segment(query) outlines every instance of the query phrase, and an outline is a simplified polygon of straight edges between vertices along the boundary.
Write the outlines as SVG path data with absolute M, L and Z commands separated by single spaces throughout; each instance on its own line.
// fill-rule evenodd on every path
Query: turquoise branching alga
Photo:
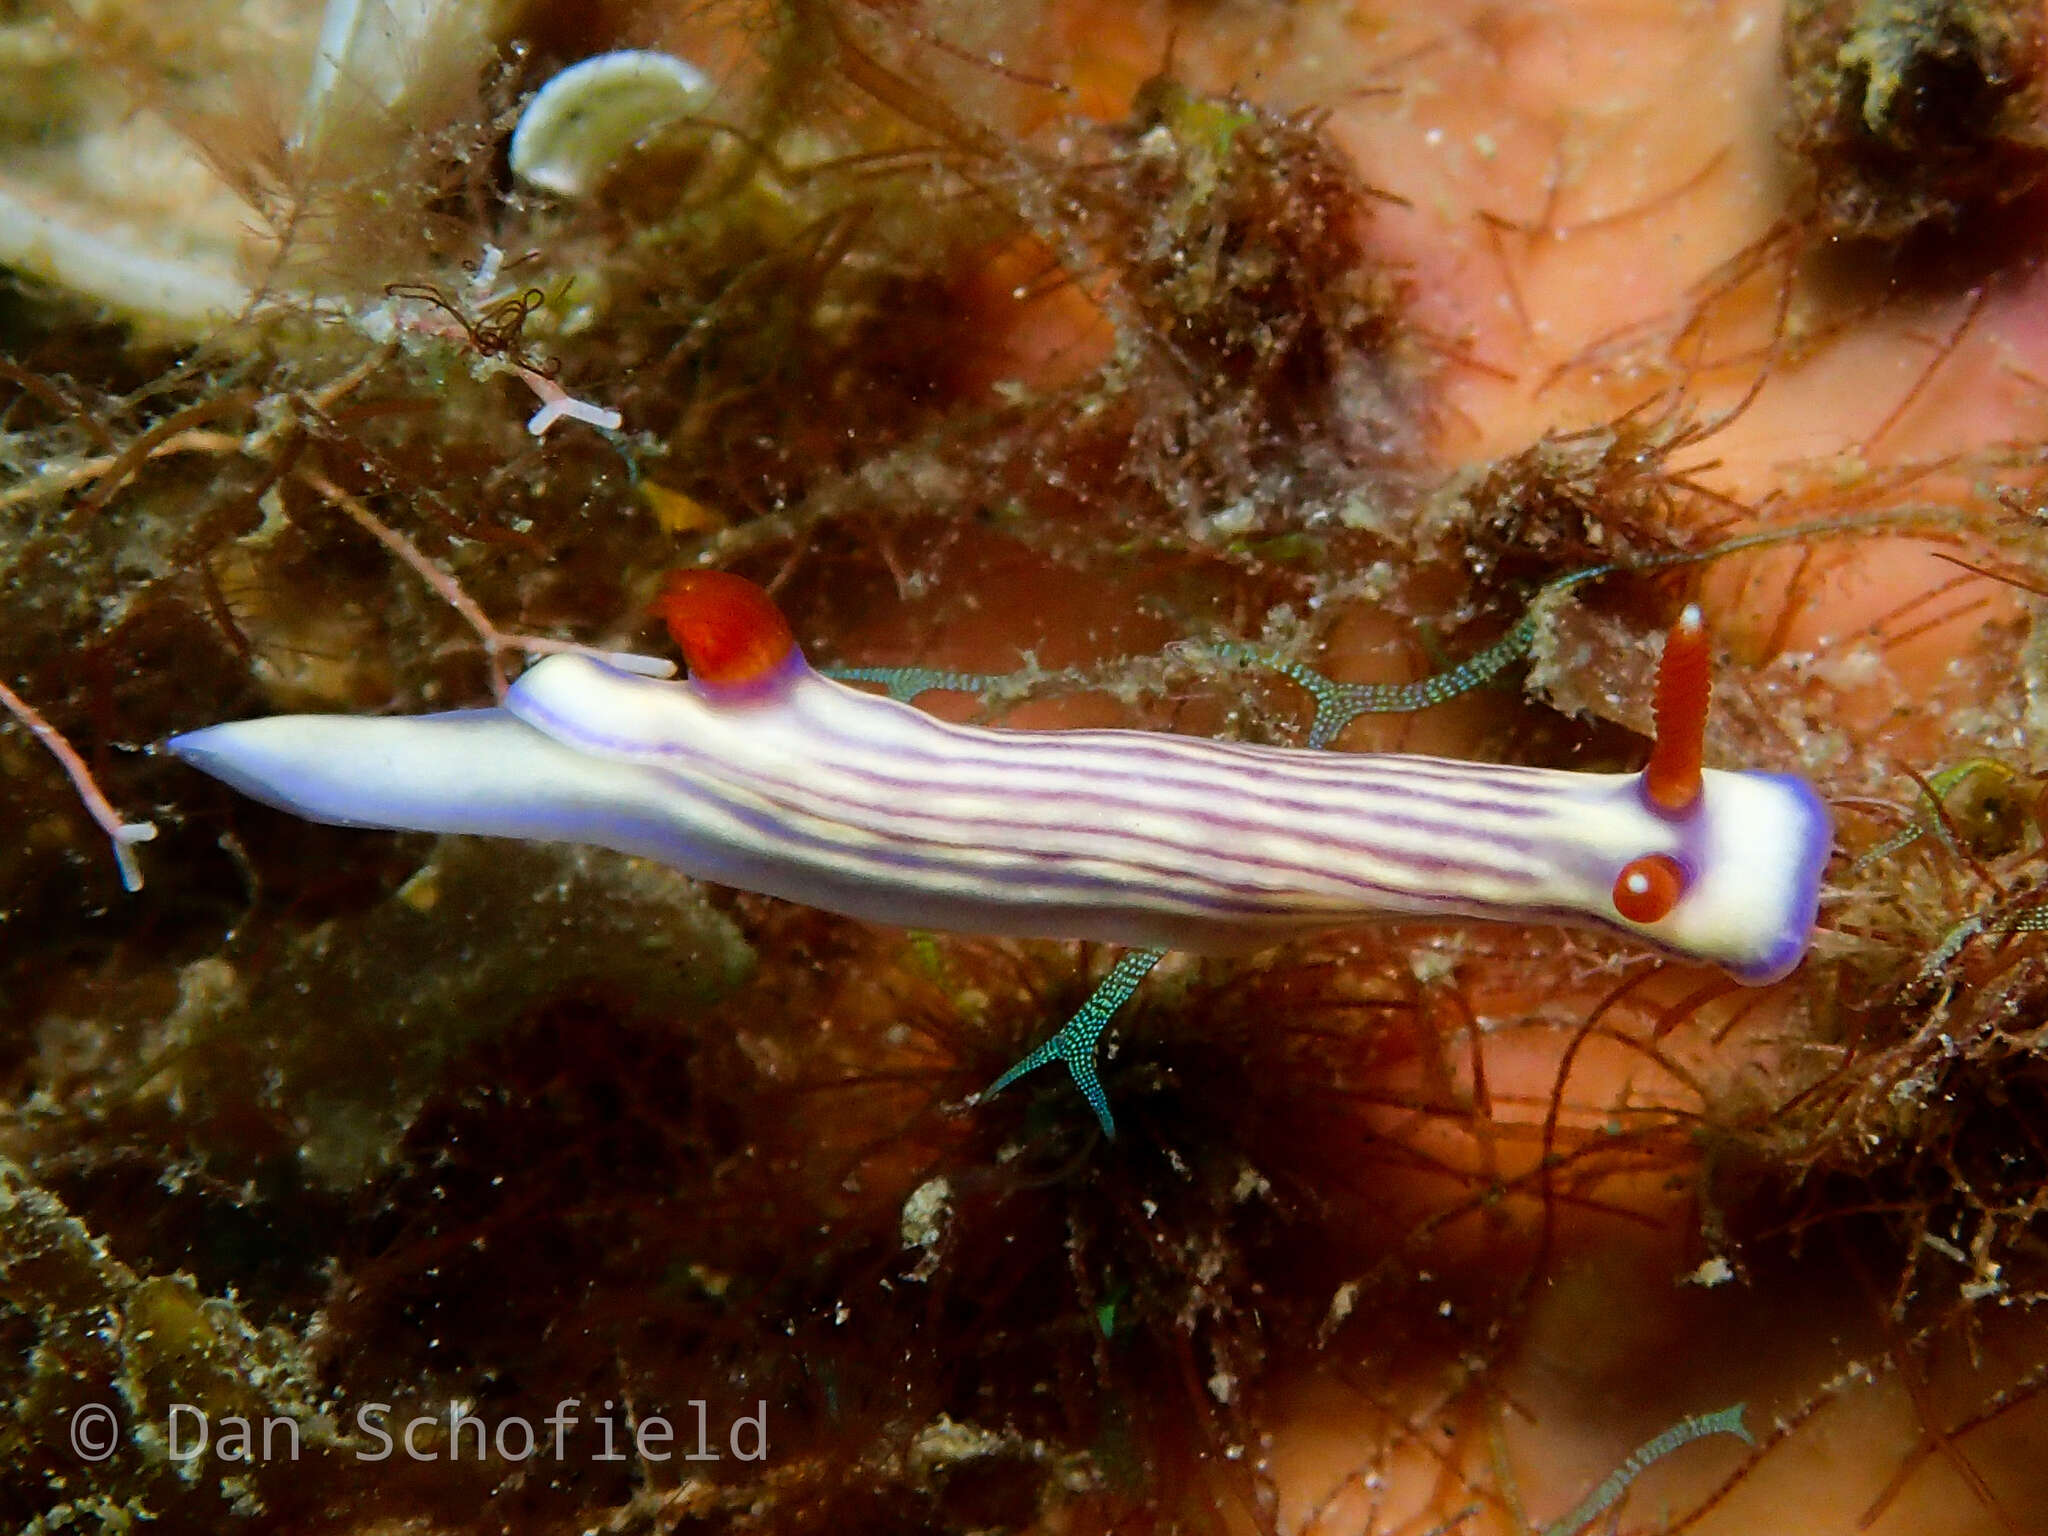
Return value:
M 1 727 L 0 1518 L 30 1530 L 1316 1531 L 2015 1531 L 2048 1524 L 2029 1441 L 2048 1415 L 2039 1203 L 2048 955 L 2039 739 L 2048 722 L 2040 274 L 2038 15 L 2018 6 L 1273 7 L 1054 0 L 738 0 L 738 4 L 51 0 L 0 16 L 0 610 L 5 696 L 54 734 Z M 1168 956 L 1124 1002 L 1099 1060 L 1115 1141 L 1062 1083 L 987 1088 L 1132 964 L 1073 939 L 879 927 L 599 849 L 336 830 L 249 803 L 164 750 L 222 720 L 514 713 L 565 679 L 600 677 L 637 697 L 685 687 L 615 670 L 662 647 L 650 610 L 677 568 L 762 587 L 811 661 L 931 685 L 920 712 L 1030 743 L 1082 732 L 1339 776 L 1418 757 L 1630 783 L 1652 753 L 1660 639 L 1696 603 L 1715 685 L 1698 764 L 1812 784 L 1836 831 L 1805 961 L 1764 988 L 1608 928 L 1406 915 L 1235 954 Z M 1600 901 L 1661 901 L 1660 847 L 1601 865 Z M 171 1404 L 210 1415 L 210 1449 L 173 1458 Z

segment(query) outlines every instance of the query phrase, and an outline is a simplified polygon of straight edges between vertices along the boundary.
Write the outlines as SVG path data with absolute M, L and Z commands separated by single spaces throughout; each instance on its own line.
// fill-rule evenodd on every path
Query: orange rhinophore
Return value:
M 715 569 L 671 572 L 652 610 L 663 618 L 695 681 L 721 687 L 741 686 L 766 680 L 780 668 L 797 649 L 792 630 L 765 591 L 745 578 Z
M 1654 701 L 1655 741 L 1643 775 L 1643 791 L 1654 809 L 1673 816 L 1689 813 L 1701 798 L 1705 724 L 1710 691 L 1710 661 L 1702 614 L 1697 604 L 1689 604 L 1672 626 L 1660 661 Z

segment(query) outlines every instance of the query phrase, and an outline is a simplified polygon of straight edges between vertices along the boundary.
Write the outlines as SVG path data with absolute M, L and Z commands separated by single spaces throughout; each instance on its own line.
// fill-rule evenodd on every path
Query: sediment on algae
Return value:
M 2031 710 L 1999 656 L 2039 651 L 2022 619 L 1933 685 L 1934 736 L 1828 715 L 1891 674 L 1875 641 L 1811 654 L 1785 640 L 1831 544 L 1611 581 L 1546 608 L 1528 671 L 1463 704 L 1474 753 L 1597 770 L 1640 760 L 1654 638 L 1696 574 L 1714 592 L 1782 578 L 1785 625 L 1752 636 L 1713 720 L 1716 759 L 1806 772 L 1840 797 L 1850 858 L 1923 817 L 1925 834 L 1839 879 L 1820 953 L 1761 1043 L 1748 1000 L 1600 941 L 1543 931 L 1367 930 L 1236 963 L 1170 961 L 1118 1025 L 1106 1073 L 1125 1134 L 1105 1148 L 1056 1082 L 967 1101 L 1084 997 L 1103 957 L 1069 948 L 874 932 L 598 855 L 315 829 L 236 800 L 142 749 L 171 731 L 269 710 L 411 711 L 488 702 L 497 654 L 349 508 L 398 533 L 501 627 L 651 650 L 645 605 L 666 567 L 707 559 L 770 580 L 817 657 L 1092 669 L 1029 700 L 1108 722 L 1297 740 L 1304 707 L 1284 684 L 1156 648 L 1187 637 L 1257 638 L 1311 663 L 1363 617 L 1402 631 L 1366 655 L 1411 676 L 1498 638 L 1546 583 L 1582 566 L 1708 551 L 1751 511 L 1710 484 L 1719 416 L 1658 396 L 1446 470 L 1443 379 L 1471 360 L 1412 316 L 1417 273 L 1377 244 L 1405 168 L 1349 161 L 1319 109 L 1159 53 L 1097 109 L 1061 78 L 1073 51 L 1037 8 L 804 4 L 699 14 L 523 5 L 413 51 L 423 63 L 301 120 L 295 74 L 160 8 L 109 4 L 7 33 L 49 157 L 10 160 L 8 190 L 112 245 L 114 268 L 12 261 L 1 496 L 8 676 L 77 739 L 119 803 L 162 820 L 141 899 L 120 901 L 96 831 L 32 740 L 5 734 L 5 864 L 9 1197 L 0 1305 L 22 1453 L 0 1476 L 0 1513 L 49 1528 L 148 1512 L 165 1529 L 384 1523 L 904 1530 L 1278 1519 L 1271 1443 L 1304 1390 L 1370 1385 L 1373 1474 L 1444 1438 L 1435 1515 L 1514 1506 L 1497 1388 L 1544 1297 L 1569 1290 L 1625 1190 L 1685 1266 L 1809 1285 L 1799 1253 L 1852 1253 L 1903 1337 L 1875 1375 L 2040 1293 L 2031 1138 L 2041 1061 L 2033 813 L 1985 842 L 1978 811 L 1912 784 L 1970 755 L 1995 757 L 2029 807 Z M 447 1422 L 455 1404 L 536 1421 L 563 1398 L 652 1407 L 769 1405 L 771 1463 L 364 1464 L 350 1415 L 368 1401 Z M 638 141 L 586 200 L 520 187 L 502 159 L 523 96 L 582 54 L 660 42 L 716 64 L 705 108 Z M 1926 536 L 2021 583 L 2042 579 L 2032 525 L 1975 482 L 2030 496 L 2039 469 L 2017 449 L 1895 479 L 1826 464 L 1785 493 L 1827 538 Z M 62 1450 L 89 1381 L 144 1426 L 176 1395 L 300 1427 L 301 1466 L 177 1468 L 144 1433 L 92 1466 Z M 109 208 L 63 169 L 157 133 L 201 197 Z M 1485 1052 L 1572 1044 L 1537 1100 L 1490 1092 Z M 625 421 L 527 431 L 537 389 L 521 368 Z M 1625 1085 L 1603 1102 L 1568 1075 L 1590 1060 Z M 1402 745 L 1400 720 L 1357 726 L 1346 745 Z M 1848 1378 L 1815 1379 L 1804 1412 L 1847 1396 Z M 1723 1040 L 1751 1067 L 1714 1076 Z
M 1823 238 L 1898 243 L 1925 229 L 1950 231 L 2027 196 L 2048 169 L 2048 132 L 2042 121 L 2046 32 L 2038 7 L 1981 0 L 1928 0 L 1924 3 L 1864 3 L 1860 0 L 1794 0 L 1785 15 L 1783 44 L 1788 110 L 1783 135 L 1797 181 Z

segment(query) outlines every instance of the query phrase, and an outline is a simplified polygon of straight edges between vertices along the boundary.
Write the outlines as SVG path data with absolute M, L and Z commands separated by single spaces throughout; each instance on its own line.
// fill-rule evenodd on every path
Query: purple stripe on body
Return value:
M 1087 774 L 1089 755 L 1107 758 L 1120 774 L 1136 764 L 1204 770 L 1227 781 L 1221 788 L 1240 788 L 1248 777 L 1269 794 L 1273 784 L 1412 798 L 1458 813 L 1476 808 L 1471 793 L 1491 791 L 1477 803 L 1506 816 L 1542 816 L 1558 790 L 1559 770 L 1380 754 L 1341 754 L 1213 741 L 1118 729 L 1030 732 L 952 725 L 894 701 L 863 694 L 805 670 L 783 707 L 796 710 L 808 735 L 866 754 L 882 753 L 988 777 L 990 782 L 1039 769 Z M 528 696 L 520 699 L 520 711 L 546 717 L 553 733 L 610 755 L 673 756 L 677 742 L 598 734 L 540 707 Z M 833 722 L 849 704 L 888 723 L 891 738 L 907 730 L 935 746 L 847 733 Z M 908 792 L 929 791 L 929 780 L 914 775 L 896 781 L 866 768 L 855 770 Z M 1272 800 L 1273 804 L 1311 812 L 1329 810 L 1326 801 Z M 828 689 L 834 707 L 808 707 L 806 693 Z M 1429 795 L 1426 785 L 1464 790 L 1468 798 Z M 969 741 L 994 755 L 970 755 L 961 749 Z M 1060 759 L 1046 764 L 1022 761 L 1036 756 Z M 645 685 L 643 678 L 626 677 L 629 686 Z
M 916 798 L 933 794 L 931 783 L 834 763 L 833 768 L 901 802 L 891 814 L 899 820 L 927 820 L 961 836 L 946 841 L 869 822 L 877 797 L 829 792 L 756 772 L 735 781 L 726 762 L 684 742 L 631 742 L 575 728 L 527 695 L 520 708 L 542 730 L 618 756 L 657 759 L 685 797 L 716 808 L 770 848 L 807 851 L 823 875 L 843 878 L 871 868 L 877 885 L 911 870 L 1018 890 L 1039 887 L 1157 899 L 1169 892 L 1177 903 L 1228 911 L 1264 910 L 1303 894 L 1299 882 L 1278 886 L 1195 875 L 1178 862 L 1191 852 L 1210 859 L 1230 833 L 1302 838 L 1300 817 L 1268 823 L 1183 804 L 1162 808 L 1156 795 L 1110 798 L 1061 786 L 1043 792 L 1013 791 L 1022 804 L 1041 799 L 1065 812 L 1056 822 L 922 814 Z M 1396 800 L 1457 814 L 1480 813 L 1527 819 L 1559 815 L 1555 776 L 1543 769 L 1500 772 L 1447 762 L 1420 773 L 1389 772 L 1380 765 L 1360 773 L 1302 775 L 1281 749 L 1219 748 L 1196 740 L 1161 752 L 1158 739 L 1130 732 L 1012 733 L 969 731 L 908 711 L 909 723 L 948 750 L 921 754 L 953 774 L 977 772 L 996 785 L 1042 766 L 1019 767 L 1019 758 L 1059 756 L 1050 768 L 1074 775 L 1075 745 L 1115 766 L 1107 781 L 1130 780 L 1132 763 L 1216 773 L 1262 806 L 1429 836 L 1470 839 L 1473 829 L 1403 816 L 1370 805 L 1345 808 L 1273 797 L 1272 785 L 1310 783 L 1343 791 L 1347 799 Z M 1509 885 L 1539 885 L 1561 870 L 1556 857 L 1537 858 L 1538 872 L 1501 868 L 1498 863 L 1392 850 L 1361 839 L 1356 828 L 1327 838 L 1334 859 L 1311 866 L 1299 860 L 1236 853 L 1222 856 L 1229 867 L 1313 878 L 1346 890 L 1430 905 L 1523 913 L 1535 907 L 1441 889 L 1444 880 L 1462 877 Z M 1020 849 L 996 865 L 944 857 L 948 850 L 1014 848 L 1018 836 L 1064 829 L 1158 852 L 1160 861 L 1113 850 Z M 758 808 L 779 805 L 830 830 L 835 819 L 812 808 L 821 805 L 841 813 L 840 822 L 892 846 L 881 850 L 790 823 L 789 816 Z M 1345 854 L 1416 873 L 1415 886 L 1373 880 L 1332 866 Z M 1509 803 L 1450 800 L 1386 778 L 1504 791 Z M 1123 825 L 1135 814 L 1172 817 L 1180 826 L 1179 838 L 1139 834 Z M 866 756 L 884 750 L 864 738 L 821 728 L 817 734 Z M 900 732 L 907 720 L 897 706 L 853 694 L 863 707 L 887 708 L 889 727 Z M 1533 856 L 1540 845 L 1496 834 L 1491 841 L 1505 852 Z M 1161 785 L 1186 802 L 1217 794 L 1211 786 Z M 960 758 L 962 740 L 999 748 L 993 758 Z M 1072 810 L 1084 805 L 1103 828 L 1078 827 Z M 1083 873 L 1067 866 L 1111 863 L 1112 873 Z M 960 793 L 986 795 L 986 786 L 961 786 Z M 695 765 L 711 783 L 681 772 Z
M 1019 804 L 1042 800 L 1063 813 L 1055 821 L 918 811 L 915 796 L 932 792 L 931 785 L 902 782 L 902 803 L 889 812 L 898 821 L 934 823 L 946 831 L 989 835 L 1071 830 L 1154 849 L 1164 854 L 1215 856 L 1216 847 L 1202 832 L 1234 832 L 1302 838 L 1314 835 L 1299 822 L 1268 824 L 1187 804 L 1164 807 L 1146 797 L 1118 798 L 1061 791 L 1041 796 L 1018 790 L 1013 797 Z M 941 839 L 874 822 L 874 797 L 836 793 L 805 783 L 755 772 L 736 779 L 722 760 L 684 745 L 648 755 L 676 759 L 710 770 L 703 778 L 690 777 L 669 764 L 658 770 L 676 776 L 685 794 L 705 792 L 707 777 L 740 794 L 775 803 L 828 824 L 836 821 L 898 844 L 915 843 L 941 848 L 969 842 L 965 835 Z M 1442 875 L 1456 872 L 1527 884 L 1543 877 L 1488 861 L 1416 853 L 1379 846 L 1353 828 L 1323 839 L 1334 852 L 1377 859 Z M 1346 818 L 1382 828 L 1466 841 L 1474 836 L 1473 828 L 1381 813 Z M 1224 857 L 1241 866 L 1275 870 L 1297 870 L 1346 878 L 1325 867 L 1291 859 L 1232 852 Z M 1487 842 L 1554 870 L 1556 861 L 1541 854 L 1553 845 L 1495 833 Z M 1184 829 L 1180 837 L 1147 835 L 1129 826 L 1128 817 L 1141 814 L 1174 818 Z M 1139 858 L 1106 851 L 1062 855 L 1048 849 L 1022 849 L 1021 858 L 1094 857 L 1143 864 Z M 1103 826 L 1084 826 L 1074 810 L 1086 803 Z M 1174 877 L 1187 878 L 1179 866 L 1164 866 Z M 845 847 L 818 839 L 817 846 Z M 863 779 L 858 770 L 837 769 Z M 843 814 L 821 814 L 820 806 Z M 985 797 L 987 790 L 962 790 Z M 1329 816 L 1327 807 L 1309 808 Z
M 814 675 L 791 700 L 812 728 L 835 735 L 823 716 L 840 711 L 849 700 L 856 706 L 954 742 L 975 740 L 997 744 L 997 751 L 1030 754 L 1092 750 L 1122 753 L 1139 748 L 1158 759 L 1207 764 L 1260 762 L 1302 772 L 1304 776 L 1342 778 L 1344 762 L 1381 757 L 1390 771 L 1409 777 L 1462 783 L 1477 777 L 1490 778 L 1505 790 L 1557 771 L 1517 764 L 1478 763 L 1408 754 L 1349 754 L 1249 743 L 1228 742 L 1123 728 L 1088 728 L 1060 731 L 1010 730 L 948 723 L 895 701 L 862 693 Z M 814 688 L 833 689 L 833 709 L 813 705 L 803 696 Z M 845 738 L 868 746 L 867 737 Z
M 1161 789 L 1191 798 L 1241 792 L 1277 812 L 1295 812 L 1295 821 L 1311 816 L 1371 814 L 1370 807 L 1333 807 L 1328 795 L 1312 799 L 1274 793 L 1277 786 L 1298 789 L 1319 787 L 1362 798 L 1407 801 L 1455 815 L 1483 812 L 1521 821 L 1557 816 L 1560 799 L 1569 804 L 1584 803 L 1584 789 L 1562 789 L 1555 783 L 1515 786 L 1519 798 L 1454 798 L 1367 777 L 1370 770 L 1314 787 L 1278 768 L 1261 765 L 1230 765 L 1226 787 L 1155 775 Z M 998 759 L 933 758 L 933 762 L 956 774 L 981 776 L 982 784 L 947 785 L 963 793 L 987 793 L 987 786 L 1008 779 L 1018 795 L 1066 795 L 1072 792 L 1063 786 L 1035 786 L 1023 781 L 1026 775 L 1049 768 L 1063 774 L 1083 774 L 1082 764 L 1033 765 L 1024 771 Z M 907 797 L 934 792 L 932 778 L 916 776 L 910 767 L 898 775 L 834 760 L 840 770 Z M 1137 777 L 1131 769 L 1144 755 L 1134 751 L 1115 756 L 1115 772 L 1094 774 L 1098 782 Z M 670 749 L 656 748 L 645 755 L 671 755 Z M 1460 783 L 1459 788 L 1484 789 L 1484 784 Z M 872 744 L 862 744 L 864 752 L 874 753 Z M 1274 830 L 1287 830 L 1276 820 Z
M 1105 792 L 1115 781 L 1091 790 L 1006 788 L 999 796 L 983 786 L 937 786 L 893 779 L 878 779 L 861 770 L 834 763 L 832 774 L 891 792 L 882 798 L 764 772 L 750 772 L 741 782 L 775 787 L 794 808 L 810 801 L 867 816 L 883 806 L 891 817 L 968 826 L 1041 827 L 1078 826 L 1082 819 L 1074 813 L 1038 819 L 978 815 L 923 809 L 919 802 L 943 795 L 1020 805 L 1043 805 L 1053 810 L 1087 805 L 1099 816 L 1127 817 L 1142 815 L 1198 823 L 1202 829 L 1335 842 L 1356 850 L 1370 847 L 1367 838 L 1344 836 L 1344 829 L 1361 824 L 1443 838 L 1480 839 L 1495 847 L 1526 853 L 1554 841 L 1493 830 L 1479 831 L 1470 817 L 1491 813 L 1491 807 L 1431 807 L 1465 812 L 1468 819 L 1450 821 L 1407 813 L 1409 808 L 1367 804 L 1357 807 L 1303 806 L 1301 816 L 1254 819 L 1179 790 L 1180 785 L 1139 784 L 1123 794 Z M 1326 819 L 1340 823 L 1334 830 L 1317 826 Z M 1270 806 L 1284 803 L 1254 799 L 1253 804 Z M 704 758 L 698 762 L 719 768 L 716 759 Z M 1547 819 L 1560 820 L 1554 807 Z M 1105 830 L 1124 831 L 1122 824 Z
M 1441 836 L 1471 836 L 1472 828 L 1395 817 L 1371 805 L 1334 807 L 1327 800 L 1305 801 L 1271 794 L 1273 782 L 1291 782 L 1282 764 L 1277 774 L 1268 764 L 1205 763 L 1241 780 L 1249 773 L 1256 781 L 1229 787 L 1246 791 L 1252 802 L 1278 813 L 1270 819 L 1230 818 L 1177 806 L 1162 806 L 1157 797 L 1097 801 L 1117 813 L 1143 812 L 1201 817 L 1215 827 L 1288 836 L 1304 836 L 1303 822 L 1315 818 L 1366 819 Z M 1458 817 L 1480 812 L 1521 820 L 1556 819 L 1561 807 L 1582 803 L 1584 792 L 1559 791 L 1553 771 L 1533 770 L 1548 782 L 1514 785 L 1519 799 L 1478 801 L 1450 799 L 1355 776 L 1331 784 L 1354 798 L 1408 800 Z M 610 755 L 688 763 L 728 777 L 731 769 L 724 759 L 683 742 L 652 742 L 600 735 L 577 727 L 529 700 L 522 700 L 522 712 L 544 718 L 540 728 Z M 1043 795 L 1072 803 L 1077 793 L 1066 785 L 1037 789 L 1017 782 L 1014 764 L 1002 759 L 966 760 L 933 758 L 953 773 L 979 773 L 986 783 L 946 786 L 951 792 L 985 795 L 989 784 L 1013 781 L 1007 792 L 1022 801 Z M 892 793 L 908 806 L 936 791 L 929 779 L 884 774 L 838 761 L 833 768 Z M 836 796 L 800 785 L 785 789 L 791 795 L 810 794 L 844 809 L 866 813 L 874 803 L 867 797 Z M 1210 786 L 1161 781 L 1161 790 L 1191 802 L 1214 792 Z M 1114 755 L 1119 768 L 1153 755 L 1120 745 Z M 1500 833 L 1491 835 L 1503 847 L 1526 853 L 1531 845 Z M 834 739 L 872 754 L 873 743 L 837 735 Z M 967 825 L 1023 826 L 1022 822 L 963 822 Z M 1076 764 L 1053 765 L 1062 773 L 1077 773 Z M 1450 774 L 1439 780 L 1477 787 Z M 1106 783 L 1128 774 L 1096 775 Z M 1346 843 L 1355 851 L 1367 848 L 1366 843 Z
M 1491 792 L 1502 814 L 1523 814 L 1520 797 L 1555 795 L 1559 770 L 1370 754 L 1313 753 L 1306 749 L 1254 747 L 1129 731 L 1003 732 L 955 726 L 919 715 L 920 722 L 940 746 L 924 750 L 898 741 L 881 748 L 870 738 L 846 733 L 824 720 L 805 720 L 812 735 L 866 753 L 885 752 L 928 763 L 993 775 L 1044 768 L 1085 772 L 1085 756 L 1094 755 L 1120 765 L 1149 764 L 1164 770 L 1182 768 L 1206 770 L 1231 781 L 1286 782 L 1302 788 L 1343 789 L 1437 799 L 1450 808 L 1465 808 L 1471 801 L 1427 795 L 1430 787 Z M 1056 756 L 1068 761 L 1045 764 L 1020 763 L 1020 759 Z M 966 741 L 994 754 L 983 756 L 961 750 Z M 631 749 L 660 752 L 660 744 L 639 742 Z M 609 747 L 620 751 L 627 744 L 613 740 Z M 864 704 L 889 703 L 859 696 Z
M 724 795 L 708 796 L 702 783 L 688 783 L 684 791 L 700 801 L 709 800 L 776 848 L 812 850 L 840 874 L 855 864 L 893 872 L 921 870 L 1010 887 L 1044 886 L 1081 891 L 1123 890 L 1138 895 L 1160 893 L 1162 887 L 1192 902 L 1206 901 L 1197 891 L 1227 891 L 1241 900 L 1269 903 L 1307 895 L 1301 884 L 1232 883 L 1209 875 L 1196 876 L 1171 857 L 1186 851 L 1178 845 L 1145 839 L 1167 856 L 1167 862 L 1100 850 L 1016 849 L 1008 862 L 963 861 L 942 856 L 952 845 L 876 832 L 889 847 L 863 846 L 829 836 L 829 829 L 845 825 L 830 818 L 801 813 L 825 833 L 794 825 L 787 816 L 761 811 Z M 1346 889 L 1418 901 L 1438 896 L 1444 879 L 1454 868 L 1507 884 L 1540 885 L 1543 876 L 1502 871 L 1489 865 L 1465 865 L 1429 855 L 1389 854 L 1385 849 L 1365 849 L 1369 856 L 1388 864 L 1417 871 L 1422 884 L 1412 887 L 1373 880 L 1341 868 L 1304 866 L 1300 862 L 1237 854 L 1228 857 L 1235 867 L 1313 876 Z M 1081 873 L 1065 867 L 1085 863 L 1112 864 L 1129 873 Z M 1476 904 L 1519 908 L 1519 904 L 1464 893 L 1462 899 Z M 995 830 L 1008 824 L 996 822 L 984 824 Z
M 1140 864 L 1138 856 L 1107 851 L 1070 853 L 1028 845 L 1029 834 L 1065 830 L 1100 837 L 1112 844 L 1154 849 L 1163 854 L 1194 854 L 1250 868 L 1298 871 L 1348 879 L 1323 864 L 1240 851 L 1221 852 L 1199 833 L 1251 832 L 1305 838 L 1302 827 L 1274 829 L 1218 813 L 1179 806 L 1169 813 L 1144 802 L 1060 795 L 1053 806 L 1062 813 L 1059 821 L 1037 821 L 990 815 L 976 816 L 898 809 L 892 816 L 911 825 L 901 828 L 853 818 L 873 812 L 873 803 L 779 781 L 753 779 L 748 789 L 762 798 L 823 822 L 850 825 L 892 842 L 933 847 L 986 847 L 1000 834 L 1010 834 L 1002 843 L 1027 858 L 1096 857 Z M 1443 876 L 1458 874 L 1493 877 L 1508 883 L 1536 883 L 1542 875 L 1496 862 L 1395 849 L 1354 836 L 1321 841 L 1332 855 L 1362 856 Z M 1378 828 L 1468 840 L 1472 829 L 1381 815 L 1372 824 Z M 1170 816 L 1180 824 L 1180 836 L 1143 833 L 1119 819 L 1135 812 Z M 1488 838 L 1492 845 L 1554 870 L 1556 860 L 1544 858 L 1543 845 L 1524 838 Z M 919 821 L 959 836 L 934 837 L 917 829 Z M 1083 802 L 1102 822 L 1083 821 L 1077 811 Z M 839 818 L 819 814 L 819 806 L 853 813 Z M 1185 875 L 1178 865 L 1162 865 L 1183 879 Z

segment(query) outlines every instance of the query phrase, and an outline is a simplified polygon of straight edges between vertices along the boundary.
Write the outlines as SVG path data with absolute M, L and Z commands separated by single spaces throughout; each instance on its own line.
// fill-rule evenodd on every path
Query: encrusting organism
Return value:
M 2002 0 L 1800 0 L 1786 8 L 1782 45 L 1788 112 L 1782 133 L 1820 233 L 1835 240 L 1901 241 L 1924 229 L 1954 229 L 1969 216 L 2012 204 L 2039 183 L 2048 166 L 2048 135 L 2042 127 L 2044 30 L 2039 6 Z
M 1602 925 L 1759 985 L 1785 976 L 1806 952 L 1831 839 L 1828 815 L 1809 785 L 1793 776 L 1702 769 L 1706 682 L 1703 627 L 1694 608 L 1674 628 L 1658 690 L 1659 742 L 1643 774 L 1596 774 L 1394 755 L 1337 755 L 1124 730 L 1034 732 L 951 725 L 817 674 L 765 592 L 728 572 L 677 574 L 658 604 L 693 674 L 674 684 L 581 656 L 550 656 L 518 679 L 499 708 L 411 718 L 282 716 L 218 726 L 171 739 L 172 753 L 264 801 L 321 822 L 588 843 L 660 859 L 700 877 L 872 921 L 1003 936 L 1099 940 L 1133 947 L 1074 1022 L 995 1085 L 1056 1057 L 1066 1062 L 1108 1133 L 1114 1126 L 1094 1067 L 1094 1042 L 1163 949 L 1229 954 L 1391 913 Z

